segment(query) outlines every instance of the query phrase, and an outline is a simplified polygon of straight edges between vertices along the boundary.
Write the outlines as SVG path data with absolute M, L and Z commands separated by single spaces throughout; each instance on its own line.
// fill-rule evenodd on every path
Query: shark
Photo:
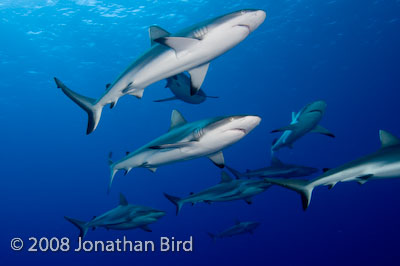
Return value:
M 224 202 L 238 200 L 243 200 L 250 205 L 252 202 L 252 197 L 263 192 L 272 185 L 264 180 L 246 179 L 232 179 L 226 172 L 222 171 L 221 175 L 221 179 L 220 183 L 216 185 L 197 193 L 191 193 L 191 195 L 185 198 L 180 198 L 164 193 L 165 197 L 173 203 L 176 207 L 176 214 L 177 216 L 182 207 L 186 203 L 190 203 L 193 205 L 200 202 L 210 203 L 215 202 Z
M 377 151 L 332 169 L 325 169 L 325 173 L 318 177 L 312 180 L 300 180 L 302 179 L 292 180 L 266 178 L 269 182 L 298 192 L 301 196 L 303 210 L 306 210 L 310 204 L 312 193 L 315 187 L 322 186 L 328 186 L 331 190 L 338 182 L 348 182 L 353 181 L 357 182 L 361 185 L 371 180 L 394 178 L 400 177 L 400 139 L 388 132 L 380 129 L 379 133 L 381 144 L 381 148 Z
M 65 216 L 65 219 L 70 222 L 78 228 L 80 232 L 79 237 L 84 238 L 87 233 L 89 228 L 93 229 L 100 227 L 108 229 L 121 230 L 125 230 L 139 228 L 143 229 L 144 231 L 151 232 L 151 230 L 148 225 L 155 222 L 165 215 L 165 212 L 144 206 L 136 205 L 129 204 L 124 195 L 120 193 L 120 201 L 118 206 L 103 214 L 99 216 L 93 218 L 91 221 L 85 222 L 78 220 Z
M 249 233 L 249 234 L 253 234 L 254 230 L 259 227 L 260 223 L 258 222 L 242 222 L 236 221 L 235 225 L 217 234 L 209 233 L 207 234 L 214 240 L 218 238 L 222 238 L 231 237 L 237 235 Z
M 258 126 L 261 120 L 260 116 L 248 115 L 244 115 L 226 116 L 210 118 L 188 123 L 179 111 L 173 109 L 171 117 L 171 124 L 168 132 L 164 134 L 133 152 L 127 153 L 125 157 L 119 160 L 114 162 L 110 159 L 109 163 L 111 172 L 111 176 L 108 190 L 109 192 L 116 173 L 120 170 L 125 170 L 125 175 L 134 168 L 143 167 L 155 172 L 159 166 L 181 161 L 189 160 L 201 157 L 207 157 L 216 165 L 222 169 L 224 166 L 224 158 L 222 150 L 232 145 L 241 139 Z
M 292 112 L 292 120 L 290 125 L 271 131 L 271 133 L 284 132 L 279 138 L 274 140 L 272 144 L 271 151 L 272 153 L 284 147 L 293 148 L 293 143 L 305 135 L 310 132 L 318 133 L 334 138 L 335 136 L 328 130 L 320 125 L 319 123 L 323 116 L 327 105 L 324 101 L 316 101 L 303 107 L 298 113 Z
M 156 82 L 186 71 L 190 74 L 190 81 L 191 95 L 195 95 L 201 87 L 205 78 L 211 61 L 225 53 L 243 41 L 246 37 L 263 23 L 266 17 L 265 10 L 247 9 L 234 12 L 201 22 L 173 34 L 159 27 L 150 27 L 150 34 L 154 45 L 130 65 L 111 83 L 106 85 L 106 91 L 97 99 L 86 97 L 71 90 L 57 78 L 54 78 L 57 86 L 68 97 L 88 113 L 88 124 L 86 133 L 89 134 L 97 128 L 101 115 L 104 106 L 109 104 L 112 109 L 123 95 L 131 95 L 141 99 L 145 88 Z
M 236 178 L 240 178 L 244 177 L 251 178 L 256 177 L 265 178 L 278 177 L 287 178 L 308 176 L 320 171 L 316 168 L 292 164 L 285 164 L 275 156 L 272 156 L 271 162 L 270 166 L 258 169 L 252 170 L 247 170 L 244 174 L 227 165 L 226 164 L 226 168 L 234 174 Z
M 183 73 L 179 74 L 174 76 L 167 79 L 166 87 L 170 88 L 171 91 L 175 96 L 168 98 L 153 101 L 156 102 L 163 102 L 177 100 L 181 100 L 187 103 L 194 104 L 199 104 L 203 102 L 208 98 L 220 98 L 216 96 L 207 96 L 201 88 L 196 94 L 192 95 L 190 93 L 190 77 Z

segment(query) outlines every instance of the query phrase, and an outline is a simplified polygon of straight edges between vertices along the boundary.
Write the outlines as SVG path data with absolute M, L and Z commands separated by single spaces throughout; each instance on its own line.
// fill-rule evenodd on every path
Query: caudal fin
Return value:
M 232 168 L 227 165 L 224 166 L 238 179 L 240 179 L 240 178 L 245 176 L 245 175 L 236 170 Z
M 88 115 L 88 119 L 87 134 L 89 134 L 95 130 L 99 122 L 101 115 L 103 106 L 96 104 L 96 99 L 89 98 L 79 94 L 71 90 L 66 86 L 57 78 L 55 77 L 54 79 L 58 88 L 60 88 L 67 97 L 68 97 L 84 110 L 86 111 Z
M 301 197 L 303 210 L 307 209 L 310 203 L 311 198 L 314 187 L 308 180 L 294 179 L 269 178 L 265 178 L 266 181 L 271 183 L 277 185 L 293 190 L 300 194 Z
M 86 226 L 86 222 L 81 221 L 65 216 L 64 218 L 68 221 L 70 222 L 78 228 L 80 232 L 79 236 L 80 238 L 84 238 L 88 230 L 88 227 Z
M 164 196 L 176 206 L 176 214 L 177 216 L 183 204 L 180 198 L 166 194 L 165 192 L 164 195 Z

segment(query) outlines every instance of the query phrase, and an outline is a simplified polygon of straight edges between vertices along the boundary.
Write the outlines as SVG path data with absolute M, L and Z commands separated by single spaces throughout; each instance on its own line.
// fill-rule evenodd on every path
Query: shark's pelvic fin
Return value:
M 325 128 L 319 125 L 318 125 L 312 130 L 310 131 L 313 133 L 317 133 L 321 134 L 334 138 L 335 136 L 335 135 Z
M 400 144 L 400 139 L 395 136 L 392 134 L 384 130 L 380 130 L 379 132 L 381 144 L 381 148 L 386 148 L 391 146 L 398 145 Z
M 164 195 L 164 196 L 176 206 L 176 214 L 177 216 L 183 204 L 180 198 L 166 194 L 165 192 Z
M 120 201 L 119 205 L 126 206 L 128 205 L 128 202 L 124 195 L 121 193 L 120 194 Z
M 144 225 L 140 227 L 141 229 L 147 232 L 152 232 L 152 230 L 146 225 Z
M 179 111 L 175 110 L 173 110 L 171 116 L 171 122 L 170 126 L 169 131 L 173 129 L 181 126 L 187 123 L 186 119 L 183 116 Z
M 244 200 L 247 204 L 251 205 L 252 204 L 252 200 L 249 196 L 249 198 L 245 198 Z
M 220 183 L 227 183 L 232 181 L 233 180 L 229 175 L 229 174 L 224 171 L 222 171 L 221 174 L 221 179 Z
M 153 173 L 155 173 L 157 169 L 156 167 L 152 167 L 147 169 L 149 170 Z
M 207 157 L 214 163 L 214 164 L 220 168 L 224 168 L 225 164 L 224 166 L 224 157 L 222 151 L 221 151 L 219 152 L 218 152 Z
M 191 96 L 196 95 L 197 93 L 200 89 L 207 73 L 209 67 L 209 63 L 202 65 L 192 69 L 188 71 L 190 75 L 191 79 L 191 90 L 190 92 Z
M 65 216 L 64 217 L 65 219 L 70 222 L 78 228 L 80 232 L 79 236 L 80 238 L 84 238 L 89 228 L 86 226 L 86 222 L 81 221 Z
M 176 100 L 179 99 L 175 96 L 172 97 L 163 99 L 155 100 L 152 102 L 163 102 Z
M 67 97 L 68 97 L 84 110 L 86 111 L 88 115 L 88 119 L 87 134 L 89 134 L 95 130 L 99 122 L 101 115 L 103 106 L 96 104 L 96 99 L 89 98 L 79 94 L 71 90 L 66 86 L 57 78 L 55 77 L 54 79 L 58 88 L 60 88 Z
M 273 184 L 277 185 L 293 190 L 297 192 L 301 195 L 303 210 L 307 209 L 310 203 L 311 198 L 314 187 L 308 180 L 295 179 L 291 179 L 269 178 L 265 178 L 265 180 Z
M 290 124 L 290 125 L 277 129 L 271 131 L 271 133 L 273 133 L 285 131 L 290 130 L 294 130 L 296 126 L 296 124 Z
M 149 35 L 151 42 L 151 43 L 152 46 L 157 43 L 154 41 L 156 39 L 170 36 L 170 33 L 164 29 L 158 26 L 150 26 L 149 29 Z

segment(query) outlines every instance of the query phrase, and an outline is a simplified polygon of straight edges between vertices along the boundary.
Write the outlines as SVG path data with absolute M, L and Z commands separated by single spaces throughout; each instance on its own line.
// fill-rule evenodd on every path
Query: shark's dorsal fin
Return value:
M 162 28 L 158 26 L 150 26 L 149 29 L 149 35 L 151 42 L 152 47 L 156 42 L 154 42 L 154 40 L 159 38 L 166 37 L 170 36 L 170 33 Z
M 176 110 L 173 110 L 171 116 L 171 123 L 169 131 L 175 128 L 183 125 L 187 123 L 187 122 L 180 112 Z
M 391 146 L 398 145 L 400 144 L 400 139 L 388 132 L 383 130 L 380 130 L 379 132 L 381 144 L 381 148 L 386 148 Z
M 224 168 L 225 164 L 224 163 L 224 157 L 222 151 L 218 152 L 209 156 L 208 156 L 211 161 L 217 166 L 220 168 Z
M 125 197 L 121 192 L 120 194 L 120 205 L 125 206 L 129 205 L 128 204 L 128 202 Z
M 222 171 L 221 174 L 221 182 L 219 183 L 224 183 L 231 182 L 233 179 L 228 175 L 230 174 L 228 174 L 224 171 Z
M 271 161 L 271 166 L 280 166 L 284 165 L 276 156 L 272 156 Z

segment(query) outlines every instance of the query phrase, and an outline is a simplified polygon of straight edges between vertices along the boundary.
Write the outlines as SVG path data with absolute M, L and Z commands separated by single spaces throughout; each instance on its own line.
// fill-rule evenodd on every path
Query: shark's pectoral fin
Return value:
M 271 166 L 281 166 L 285 165 L 278 159 L 280 158 L 277 158 L 274 154 L 271 158 Z
M 164 29 L 158 26 L 150 26 L 149 29 L 149 35 L 151 42 L 151 43 L 152 46 L 157 43 L 154 41 L 156 39 L 170 36 L 170 33 Z
M 149 149 L 165 149 L 182 148 L 187 147 L 193 144 L 193 141 L 189 141 L 187 142 L 183 142 L 168 144 L 164 144 L 160 145 L 150 146 Z
M 191 87 L 190 92 L 191 96 L 196 95 L 198 91 L 199 91 L 207 73 L 209 67 L 209 63 L 202 65 L 188 71 L 190 75 L 191 79 Z
M 271 131 L 271 133 L 282 132 L 282 131 L 293 130 L 296 128 L 296 124 L 290 124 L 290 125 L 276 129 Z
M 155 100 L 152 102 L 163 102 L 175 100 L 179 99 L 175 96 L 167 98 L 163 99 Z
M 251 205 L 249 204 L 252 204 L 252 199 L 250 198 L 245 198 L 244 200 L 247 204 Z
M 219 152 L 218 152 L 207 157 L 216 165 L 216 166 L 220 168 L 224 168 L 225 164 L 224 166 L 224 157 L 222 151 L 221 151 Z
M 152 230 L 146 225 L 142 226 L 140 228 L 145 231 L 148 232 L 152 232 Z
M 162 37 L 160 38 L 154 39 L 154 42 L 164 45 L 174 50 L 177 56 L 179 57 L 179 54 L 185 51 L 198 44 L 200 41 L 197 39 L 182 37 Z
M 313 133 L 317 133 L 321 134 L 334 138 L 335 136 L 335 135 L 325 128 L 319 125 L 318 125 L 312 130 L 310 131 Z

